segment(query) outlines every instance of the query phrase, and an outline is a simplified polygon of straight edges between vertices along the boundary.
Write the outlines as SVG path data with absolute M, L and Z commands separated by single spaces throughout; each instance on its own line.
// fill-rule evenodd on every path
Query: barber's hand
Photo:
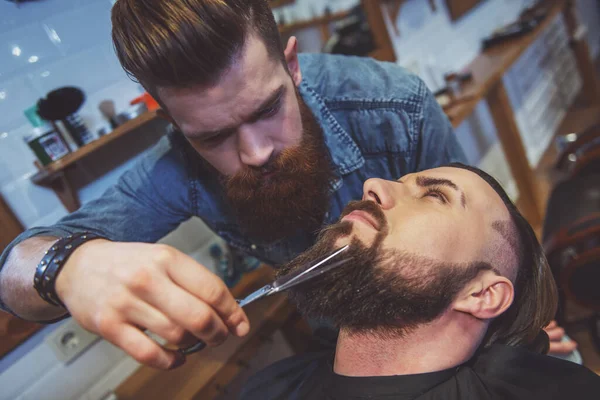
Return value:
M 56 292 L 75 320 L 84 328 L 99 335 L 120 348 L 142 364 L 162 369 L 175 368 L 184 362 L 185 358 L 175 351 L 164 348 L 145 334 L 142 329 L 147 329 L 173 344 L 188 345 L 200 339 L 212 347 L 221 344 L 230 332 L 241 337 L 249 332 L 249 321 L 221 279 L 191 258 L 171 247 L 163 245 L 132 243 L 118 243 L 97 239 L 84 244 L 73 253 L 64 266 L 56 281 Z
M 544 329 L 549 336 L 550 342 L 549 355 L 565 355 L 569 354 L 574 351 L 577 347 L 577 343 L 572 340 L 567 341 L 563 341 L 563 337 L 565 336 L 565 330 L 558 325 L 555 320 L 553 321 Z

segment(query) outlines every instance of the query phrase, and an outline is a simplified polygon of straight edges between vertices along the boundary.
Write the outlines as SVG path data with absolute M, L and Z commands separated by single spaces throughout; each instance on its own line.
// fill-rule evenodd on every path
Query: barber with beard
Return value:
M 214 347 L 231 335 L 244 336 L 249 332 L 249 321 L 222 281 L 203 266 L 176 249 L 155 243 L 190 217 L 199 217 L 231 246 L 274 266 L 283 265 L 312 245 L 320 228 L 337 220 L 347 202 L 361 198 L 363 183 L 370 178 L 398 179 L 404 175 L 451 162 L 466 160 L 449 122 L 423 82 L 396 65 L 367 59 L 326 55 L 298 55 L 295 37 L 284 46 L 266 0 L 117 0 L 112 11 L 113 42 L 121 64 L 160 103 L 163 116 L 172 122 L 172 129 L 142 160 L 99 198 L 51 226 L 30 228 L 5 249 L 0 259 L 0 307 L 24 319 L 50 323 L 71 315 L 85 329 L 98 334 L 144 364 L 165 370 L 183 364 L 184 357 L 159 345 L 142 332 L 146 329 L 181 347 L 201 340 Z

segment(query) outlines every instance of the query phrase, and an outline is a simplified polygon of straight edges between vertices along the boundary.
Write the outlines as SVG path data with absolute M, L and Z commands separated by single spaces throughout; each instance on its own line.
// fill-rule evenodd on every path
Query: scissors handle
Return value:
M 178 350 L 179 353 L 188 356 L 186 355 L 192 354 L 198 352 L 202 350 L 206 347 L 206 343 L 202 341 L 199 341 L 199 342 L 193 345 L 186 348 L 182 348 Z

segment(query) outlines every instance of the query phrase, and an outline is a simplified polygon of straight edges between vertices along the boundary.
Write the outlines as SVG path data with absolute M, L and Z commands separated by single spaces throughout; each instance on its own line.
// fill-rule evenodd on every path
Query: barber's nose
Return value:
M 368 200 L 373 201 L 380 205 L 383 210 L 391 209 L 394 205 L 394 199 L 388 187 L 389 183 L 385 180 L 374 178 L 366 180 L 363 186 L 363 196 L 362 200 Z
M 260 167 L 266 164 L 270 160 L 274 150 L 274 145 L 268 136 L 262 132 L 259 131 L 250 125 L 239 127 L 238 136 L 238 146 L 241 162 L 246 165 L 256 167 Z

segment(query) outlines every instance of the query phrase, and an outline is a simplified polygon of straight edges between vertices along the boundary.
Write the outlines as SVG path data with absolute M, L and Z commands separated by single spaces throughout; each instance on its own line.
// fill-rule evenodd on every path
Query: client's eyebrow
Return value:
M 448 179 L 419 176 L 416 180 L 417 185 L 424 188 L 434 186 L 445 186 L 451 188 L 459 193 L 461 197 L 461 204 L 463 208 L 466 208 L 466 198 L 465 194 L 455 183 Z

